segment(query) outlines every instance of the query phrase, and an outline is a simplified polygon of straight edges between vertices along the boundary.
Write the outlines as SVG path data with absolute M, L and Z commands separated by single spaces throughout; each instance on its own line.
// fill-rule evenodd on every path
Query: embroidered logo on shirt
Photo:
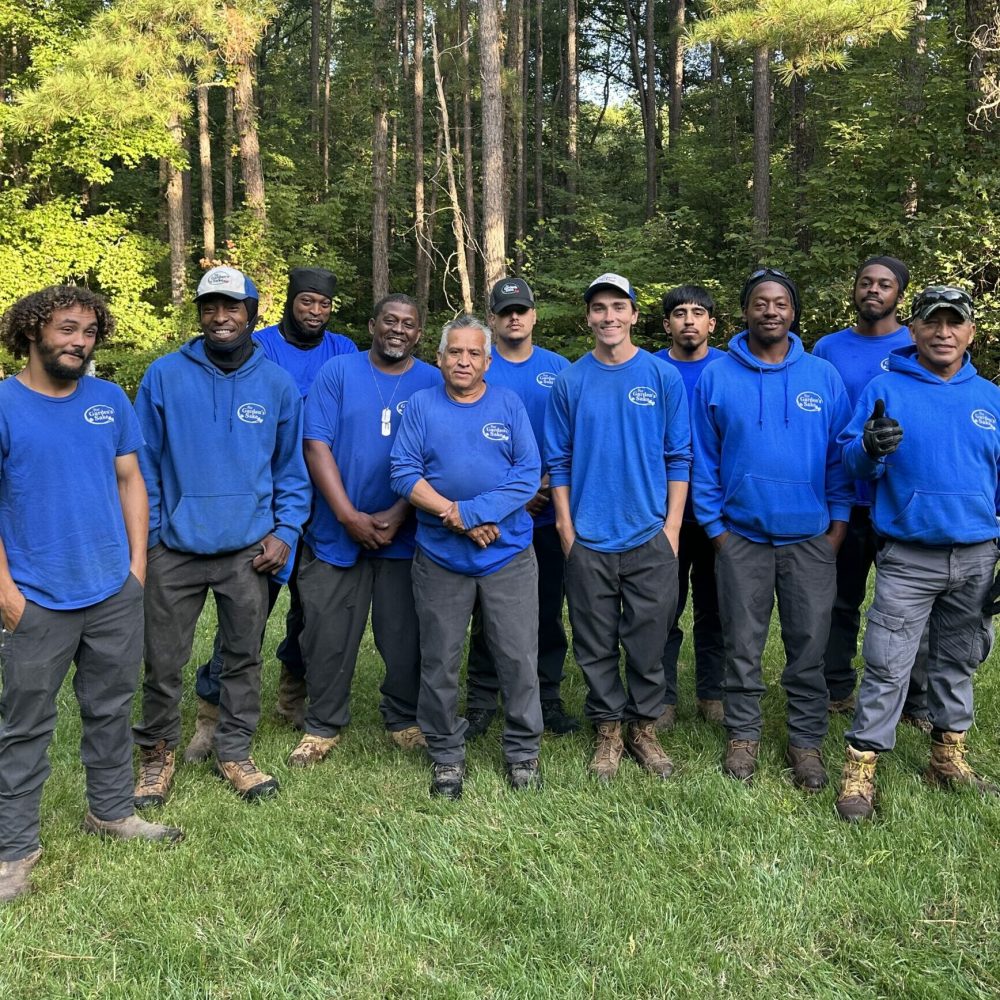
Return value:
M 643 386 L 637 386 L 629 391 L 628 396 L 629 401 L 636 405 L 643 406 L 655 406 L 658 398 L 656 391 L 649 387 Z
M 545 388 L 551 388 L 556 378 L 555 373 L 544 371 L 546 372 L 541 372 L 536 375 L 536 383 Z
M 797 395 L 795 401 L 797 406 L 804 411 L 809 412 L 821 412 L 823 403 L 822 397 L 817 393 L 810 391 L 804 391 Z
M 887 372 L 890 370 L 889 361 L 888 356 L 881 360 L 880 365 L 881 369 Z
M 99 426 L 109 424 L 115 422 L 115 411 L 113 407 L 105 404 L 96 404 L 86 409 L 83 415 L 85 420 L 92 425 Z
M 238 418 L 243 422 L 249 424 L 262 424 L 267 412 L 265 407 L 259 404 L 253 403 L 244 403 L 236 411 Z
M 395 406 L 396 412 L 400 415 L 402 415 L 404 410 L 408 404 L 408 400 L 402 400 Z
M 971 412 L 971 421 L 978 427 L 985 430 L 993 431 L 997 431 L 997 417 L 991 412 L 984 409 L 977 409 Z
M 492 422 L 483 426 L 482 431 L 483 436 L 488 440 L 498 442 L 506 442 L 510 441 L 510 430 L 507 424 Z

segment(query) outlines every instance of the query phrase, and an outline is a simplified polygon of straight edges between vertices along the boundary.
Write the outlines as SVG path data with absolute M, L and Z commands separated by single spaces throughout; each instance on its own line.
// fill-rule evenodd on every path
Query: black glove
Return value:
M 998 574 L 991 587 L 984 602 L 982 609 L 983 617 L 991 617 L 1000 614 L 1000 574 Z
M 898 448 L 904 432 L 896 419 L 885 416 L 885 404 L 883 399 L 876 399 L 871 417 L 865 422 L 863 429 L 863 447 L 865 451 L 871 458 L 876 460 L 894 452 Z

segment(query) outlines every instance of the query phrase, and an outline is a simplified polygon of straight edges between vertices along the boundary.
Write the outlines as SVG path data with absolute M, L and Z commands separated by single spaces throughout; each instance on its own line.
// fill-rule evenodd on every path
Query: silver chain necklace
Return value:
M 397 376 L 388 376 L 396 378 L 396 384 L 387 405 L 378 384 L 374 367 L 371 361 L 370 350 L 367 355 L 370 369 L 375 387 L 381 404 L 381 436 L 388 438 L 391 434 L 391 407 L 402 378 L 412 367 L 412 355 L 408 360 L 407 367 Z

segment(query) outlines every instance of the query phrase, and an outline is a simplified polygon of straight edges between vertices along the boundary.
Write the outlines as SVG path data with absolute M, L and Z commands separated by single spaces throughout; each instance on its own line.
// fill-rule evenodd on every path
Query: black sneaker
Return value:
M 466 711 L 465 715 L 468 725 L 465 735 L 467 740 L 475 739 L 485 734 L 496 716 L 496 709 L 487 709 L 471 708 Z
M 463 791 L 463 783 L 465 772 L 465 763 L 456 763 L 444 764 L 434 763 L 433 768 L 433 774 L 430 792 L 432 796 L 440 796 L 454 800 L 460 799 Z
M 567 714 L 560 700 L 542 701 L 541 705 L 544 728 L 555 735 L 565 735 L 578 731 L 580 727 L 580 722 L 577 718 Z
M 507 779 L 512 789 L 516 791 L 526 789 L 539 789 L 543 787 L 537 758 L 521 762 L 507 763 Z

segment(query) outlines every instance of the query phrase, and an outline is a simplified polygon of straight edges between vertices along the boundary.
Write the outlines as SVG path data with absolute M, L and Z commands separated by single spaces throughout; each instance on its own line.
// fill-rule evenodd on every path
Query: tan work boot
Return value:
M 279 787 L 278 781 L 272 776 L 260 770 L 250 757 L 239 761 L 224 761 L 216 760 L 215 770 L 218 775 L 229 783 L 240 796 L 248 801 L 276 794 Z
M 8 903 L 33 891 L 33 885 L 29 875 L 41 856 L 43 850 L 39 848 L 24 858 L 13 861 L 0 861 L 0 904 Z
M 197 763 L 205 760 L 211 755 L 215 731 L 219 717 L 219 707 L 198 697 L 198 709 L 195 730 L 184 752 L 184 761 L 190 763 Z
M 165 741 L 161 740 L 152 748 L 139 748 L 140 765 L 138 777 L 134 793 L 134 806 L 138 809 L 154 806 L 160 806 L 164 804 L 171 787 L 175 770 L 175 750 L 166 748 Z
M 874 779 L 878 756 L 875 751 L 861 751 L 847 744 L 845 762 L 842 774 L 840 788 L 835 805 L 836 811 L 841 818 L 849 822 L 857 822 L 871 819 L 874 812 L 875 785 Z
M 88 811 L 82 823 L 82 828 L 85 833 L 123 840 L 141 839 L 151 841 L 179 842 L 185 836 L 179 828 L 158 824 L 150 823 L 135 815 L 112 821 L 101 820 Z
M 710 699 L 697 699 L 697 709 L 698 713 L 706 722 L 719 724 L 723 724 L 724 720 L 724 708 L 722 700 Z
M 418 749 L 427 747 L 427 742 L 422 732 L 417 725 L 412 725 L 401 730 L 389 731 L 389 738 L 394 745 L 401 750 L 406 751 L 413 751 Z
M 332 748 L 340 742 L 340 734 L 328 738 L 307 733 L 301 739 L 299 743 L 288 757 L 288 766 L 304 768 L 318 763 L 324 759 Z
M 727 740 L 727 747 L 722 769 L 724 774 L 737 780 L 747 783 L 751 781 L 755 772 L 759 748 L 759 741 L 744 739 Z
M 677 709 L 675 705 L 670 705 L 665 705 L 661 713 L 654 722 L 655 730 L 658 732 L 672 731 L 676 724 Z
M 299 730 L 304 730 L 305 723 L 304 718 L 305 714 L 306 684 L 305 680 L 294 676 L 286 665 L 282 664 L 277 691 L 277 702 L 275 710 L 275 714 Z
M 657 737 L 654 722 L 631 722 L 628 727 L 624 743 L 626 751 L 643 768 L 662 779 L 669 778 L 673 771 L 673 763 L 664 751 Z
M 924 778 L 929 784 L 944 788 L 967 785 L 984 794 L 996 795 L 1000 793 L 998 786 L 986 780 L 976 773 L 966 760 L 967 747 L 965 741 L 965 733 L 943 732 L 939 741 L 932 739 L 930 761 L 927 769 L 924 773 Z
M 621 735 L 621 723 L 617 721 L 600 723 L 597 727 L 597 741 L 595 751 L 588 768 L 591 773 L 601 782 L 610 782 L 617 773 L 624 750 L 624 745 Z

